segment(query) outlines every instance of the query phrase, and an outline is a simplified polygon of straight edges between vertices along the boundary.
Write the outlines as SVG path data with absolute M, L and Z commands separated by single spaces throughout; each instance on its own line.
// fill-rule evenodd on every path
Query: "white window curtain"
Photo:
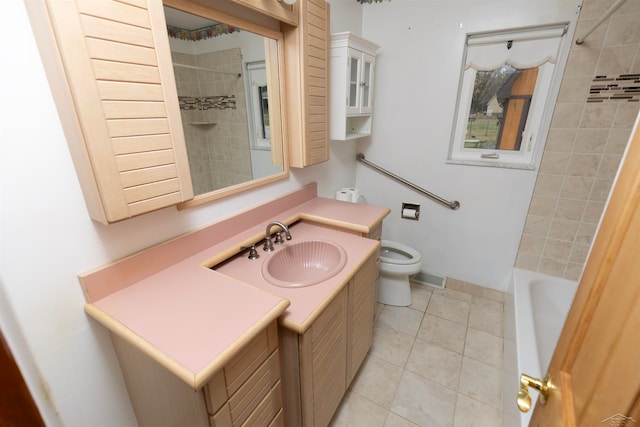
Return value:
M 548 62 L 549 63 L 556 64 L 562 39 L 568 28 L 567 23 L 556 26 L 540 28 L 531 28 L 497 33 L 471 34 L 467 36 L 467 52 L 464 70 L 471 68 L 480 71 L 488 71 L 499 68 L 502 64 L 508 64 L 515 68 L 522 69 L 536 67 Z

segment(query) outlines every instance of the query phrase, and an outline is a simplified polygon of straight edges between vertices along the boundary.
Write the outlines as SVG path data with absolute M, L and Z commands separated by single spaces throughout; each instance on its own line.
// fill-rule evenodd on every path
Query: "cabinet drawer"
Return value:
M 269 390 L 267 395 L 261 400 L 256 408 L 249 415 L 243 423 L 233 421 L 229 412 L 227 403 L 217 414 L 210 417 L 210 427 L 284 427 L 284 417 L 282 407 L 282 393 L 280 380 Z
M 275 321 L 255 337 L 219 372 L 213 376 L 211 380 L 204 388 L 205 399 L 210 414 L 217 413 L 227 400 L 228 398 L 233 396 L 243 385 L 265 362 L 276 349 L 278 345 L 277 336 L 277 324 Z M 279 377 L 279 365 L 278 370 L 274 375 Z M 275 358 L 277 364 L 277 352 Z
M 276 419 L 277 414 L 282 419 L 282 397 L 281 384 L 278 380 L 276 384 L 249 417 L 242 425 L 242 427 L 265 427 L 273 425 L 283 425 L 283 423 L 278 424 Z

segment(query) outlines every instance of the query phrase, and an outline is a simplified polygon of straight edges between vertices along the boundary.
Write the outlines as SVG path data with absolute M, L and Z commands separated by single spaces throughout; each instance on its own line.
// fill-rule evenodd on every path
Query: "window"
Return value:
M 551 93 L 554 74 L 568 24 L 468 35 L 458 98 L 458 106 L 452 136 L 449 163 L 455 163 L 533 169 L 535 149 L 544 138 L 552 110 L 554 97 Z
M 266 77 L 265 61 L 247 62 L 248 90 L 248 109 L 251 147 L 254 149 L 270 149 L 270 143 L 269 110 Z

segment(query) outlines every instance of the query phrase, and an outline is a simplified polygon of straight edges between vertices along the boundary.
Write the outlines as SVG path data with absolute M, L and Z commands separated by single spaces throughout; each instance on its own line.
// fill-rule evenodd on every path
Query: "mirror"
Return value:
M 220 16 L 229 20 L 231 16 L 206 9 L 206 16 L 201 16 L 204 8 L 200 6 L 196 12 L 165 6 L 165 16 L 193 187 L 195 196 L 194 200 L 183 203 L 183 207 L 200 204 L 286 177 L 288 172 L 283 146 L 278 53 L 281 40 L 281 34 L 255 24 L 244 22 L 238 18 L 234 23 L 211 19 Z M 187 2 L 186 9 L 193 8 Z

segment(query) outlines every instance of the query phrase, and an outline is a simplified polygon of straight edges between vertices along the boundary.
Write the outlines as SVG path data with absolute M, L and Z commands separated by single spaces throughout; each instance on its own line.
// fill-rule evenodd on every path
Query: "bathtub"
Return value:
M 531 376 L 541 378 L 545 375 L 556 344 L 577 288 L 577 282 L 525 270 L 514 268 L 505 299 L 504 314 L 503 400 L 504 427 L 528 426 L 533 409 L 527 413 L 520 413 L 515 402 L 519 386 L 520 373 L 526 373 Z M 531 395 L 534 406 L 538 395 L 532 391 Z

